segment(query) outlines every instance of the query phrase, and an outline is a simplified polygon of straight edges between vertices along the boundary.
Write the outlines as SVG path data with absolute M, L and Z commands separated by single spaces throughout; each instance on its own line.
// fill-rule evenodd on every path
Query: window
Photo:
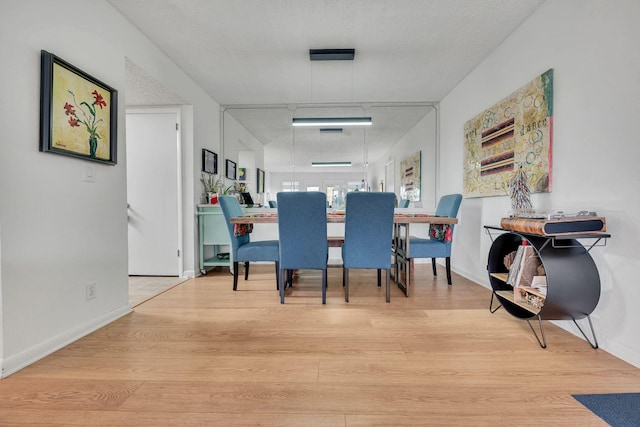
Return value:
M 300 191 L 300 183 L 297 181 L 283 181 L 282 184 L 282 191 L 285 192 L 294 192 Z

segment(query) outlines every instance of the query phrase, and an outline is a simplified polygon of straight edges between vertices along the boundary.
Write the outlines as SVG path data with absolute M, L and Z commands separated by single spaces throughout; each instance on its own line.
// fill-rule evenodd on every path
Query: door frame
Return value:
M 126 126 L 126 117 L 128 113 L 137 114 L 175 114 L 176 120 L 176 157 L 177 201 L 177 238 L 178 262 L 177 269 L 178 277 L 184 277 L 184 259 L 183 236 L 183 203 L 182 180 L 182 145 L 181 132 L 182 128 L 181 113 L 180 107 L 167 107 L 141 106 L 139 107 L 126 107 L 125 112 L 125 128 Z

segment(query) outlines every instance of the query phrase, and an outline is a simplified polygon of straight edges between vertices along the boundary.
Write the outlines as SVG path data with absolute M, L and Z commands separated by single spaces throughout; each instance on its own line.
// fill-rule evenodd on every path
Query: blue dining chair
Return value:
M 344 242 L 342 246 L 343 270 L 343 284 L 345 291 L 345 301 L 349 302 L 349 270 L 354 268 L 361 269 L 378 269 L 378 286 L 381 286 L 380 274 L 382 269 L 386 271 L 386 301 L 390 303 L 390 277 L 395 195 L 390 192 L 348 192 L 346 198 L 345 231 Z
M 284 305 L 285 293 L 285 280 L 291 280 L 291 271 L 302 269 L 322 270 L 322 304 L 326 304 L 327 268 L 328 254 L 327 231 L 326 198 L 325 192 L 277 192 L 277 199 L 280 260 L 279 286 L 281 302 Z
M 230 222 L 230 218 L 242 216 L 243 212 L 239 202 L 235 196 L 220 196 L 219 201 L 224 217 L 226 221 L 231 243 L 231 254 L 233 262 L 233 291 L 237 290 L 239 262 L 243 262 L 245 269 L 245 280 L 248 280 L 249 270 L 249 262 L 254 261 L 271 261 L 275 262 L 276 276 L 276 283 L 278 286 L 279 260 L 279 243 L 277 240 L 255 241 L 251 242 L 249 232 L 242 235 L 236 235 L 235 229 L 235 225 Z
M 408 199 L 401 199 L 399 203 L 398 208 L 408 208 L 410 204 L 410 200 Z
M 441 229 L 443 233 L 446 232 L 446 227 L 450 227 L 450 237 L 441 238 L 445 236 L 426 238 L 422 238 L 411 236 L 410 241 L 409 254 L 411 259 L 418 258 L 431 258 L 432 261 L 433 275 L 437 277 L 436 266 L 436 258 L 445 258 L 447 281 L 449 285 L 452 285 L 450 260 L 452 244 L 452 237 L 454 225 L 452 224 L 448 226 L 430 226 L 430 230 L 435 227 Z M 453 218 L 457 217 L 462 198 L 462 194 L 449 194 L 441 197 L 438 203 L 435 214 L 436 216 L 440 216 Z

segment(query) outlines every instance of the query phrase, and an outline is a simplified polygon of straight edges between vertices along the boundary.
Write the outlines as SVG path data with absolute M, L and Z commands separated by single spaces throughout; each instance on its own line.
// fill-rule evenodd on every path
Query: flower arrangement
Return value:
M 66 91 L 71 94 L 73 101 L 72 105 L 66 101 L 64 107 L 65 111 L 65 115 L 69 116 L 68 124 L 73 128 L 80 127 L 80 124 L 84 125 L 89 135 L 89 156 L 93 158 L 96 156 L 98 141 L 100 137 L 97 130 L 98 124 L 104 120 L 97 117 L 97 107 L 101 108 L 108 106 L 102 95 L 96 89 L 91 93 L 94 98 L 92 103 L 83 101 L 78 104 L 75 94 L 71 89 Z

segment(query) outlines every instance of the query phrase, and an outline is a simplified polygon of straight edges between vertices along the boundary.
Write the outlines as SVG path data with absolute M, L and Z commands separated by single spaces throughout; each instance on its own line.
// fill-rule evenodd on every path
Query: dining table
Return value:
M 392 248 L 391 255 L 393 258 L 392 272 L 392 277 L 400 289 L 404 292 L 405 296 L 409 297 L 410 276 L 411 272 L 410 239 L 410 224 L 451 225 L 459 223 L 456 218 L 437 216 L 428 213 L 410 212 L 404 213 L 396 212 L 394 215 L 394 224 L 392 240 Z M 231 224 L 277 224 L 278 220 L 277 213 L 272 212 L 264 213 L 256 213 L 252 212 L 241 216 L 230 218 Z M 327 212 L 327 223 L 345 223 L 345 210 L 339 211 L 332 210 Z

